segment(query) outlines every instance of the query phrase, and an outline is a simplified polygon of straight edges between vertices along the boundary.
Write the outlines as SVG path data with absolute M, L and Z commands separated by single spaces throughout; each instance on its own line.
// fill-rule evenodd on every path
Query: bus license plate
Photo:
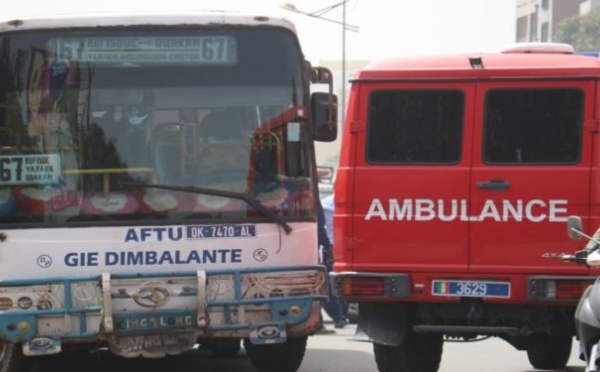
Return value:
M 511 290 L 509 282 L 476 281 L 460 280 L 434 280 L 432 283 L 432 295 L 437 296 L 475 297 L 490 298 L 509 298 Z
M 162 334 L 132 335 L 115 335 L 109 338 L 109 343 L 112 349 L 118 350 L 119 355 L 125 355 L 129 354 L 135 356 L 142 352 L 157 353 L 179 353 L 193 348 L 196 341 L 195 333 L 176 333 L 172 334 L 164 333 Z

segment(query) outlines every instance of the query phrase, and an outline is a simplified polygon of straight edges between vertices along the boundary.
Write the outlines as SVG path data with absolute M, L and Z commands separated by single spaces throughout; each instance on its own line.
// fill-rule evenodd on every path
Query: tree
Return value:
M 600 8 L 581 16 L 576 16 L 564 20 L 557 25 L 553 41 L 570 44 L 578 51 L 600 51 Z

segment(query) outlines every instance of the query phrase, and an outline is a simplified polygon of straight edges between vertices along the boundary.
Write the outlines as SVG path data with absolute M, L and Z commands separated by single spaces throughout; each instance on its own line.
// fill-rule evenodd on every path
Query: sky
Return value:
M 366 61 L 387 57 L 397 56 L 496 51 L 515 41 L 515 22 L 516 0 L 346 0 L 346 24 L 359 27 L 358 32 L 346 30 L 343 44 L 342 25 L 282 9 L 283 4 L 293 4 L 298 10 L 310 13 L 341 3 L 342 0 L 147 0 L 62 0 L 58 1 L 36 0 L 18 0 L 2 6 L 1 21 L 23 17 L 63 13 L 108 11 L 232 9 L 261 14 L 285 17 L 295 23 L 305 56 L 312 62 L 342 59 L 345 43 L 345 57 L 347 61 L 355 60 Z M 341 22 L 344 16 L 340 6 L 321 16 Z

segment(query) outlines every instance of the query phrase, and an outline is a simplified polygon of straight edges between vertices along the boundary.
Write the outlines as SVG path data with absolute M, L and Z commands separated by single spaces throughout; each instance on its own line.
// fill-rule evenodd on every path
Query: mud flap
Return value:
M 361 303 L 358 321 L 357 332 L 364 333 L 365 336 L 360 335 L 361 338 L 368 337 L 369 341 L 389 346 L 400 346 L 410 323 L 409 309 L 407 305 L 402 304 L 376 303 Z
M 352 341 L 363 342 L 372 342 L 372 341 L 369 337 L 362 329 L 362 328 L 359 323 L 356 328 L 355 332 L 353 336 L 350 340 Z

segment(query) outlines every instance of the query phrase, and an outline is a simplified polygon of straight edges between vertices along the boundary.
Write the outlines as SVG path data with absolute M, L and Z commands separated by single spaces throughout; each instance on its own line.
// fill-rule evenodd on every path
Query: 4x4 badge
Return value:
M 156 308 L 165 305 L 169 300 L 171 296 L 170 290 L 162 283 L 148 283 L 141 286 L 138 292 L 132 296 L 135 302 L 141 306 L 146 307 L 152 307 Z
M 558 259 L 563 258 L 561 257 L 565 255 L 565 253 L 551 252 L 546 252 L 541 255 L 542 258 L 551 259 Z

